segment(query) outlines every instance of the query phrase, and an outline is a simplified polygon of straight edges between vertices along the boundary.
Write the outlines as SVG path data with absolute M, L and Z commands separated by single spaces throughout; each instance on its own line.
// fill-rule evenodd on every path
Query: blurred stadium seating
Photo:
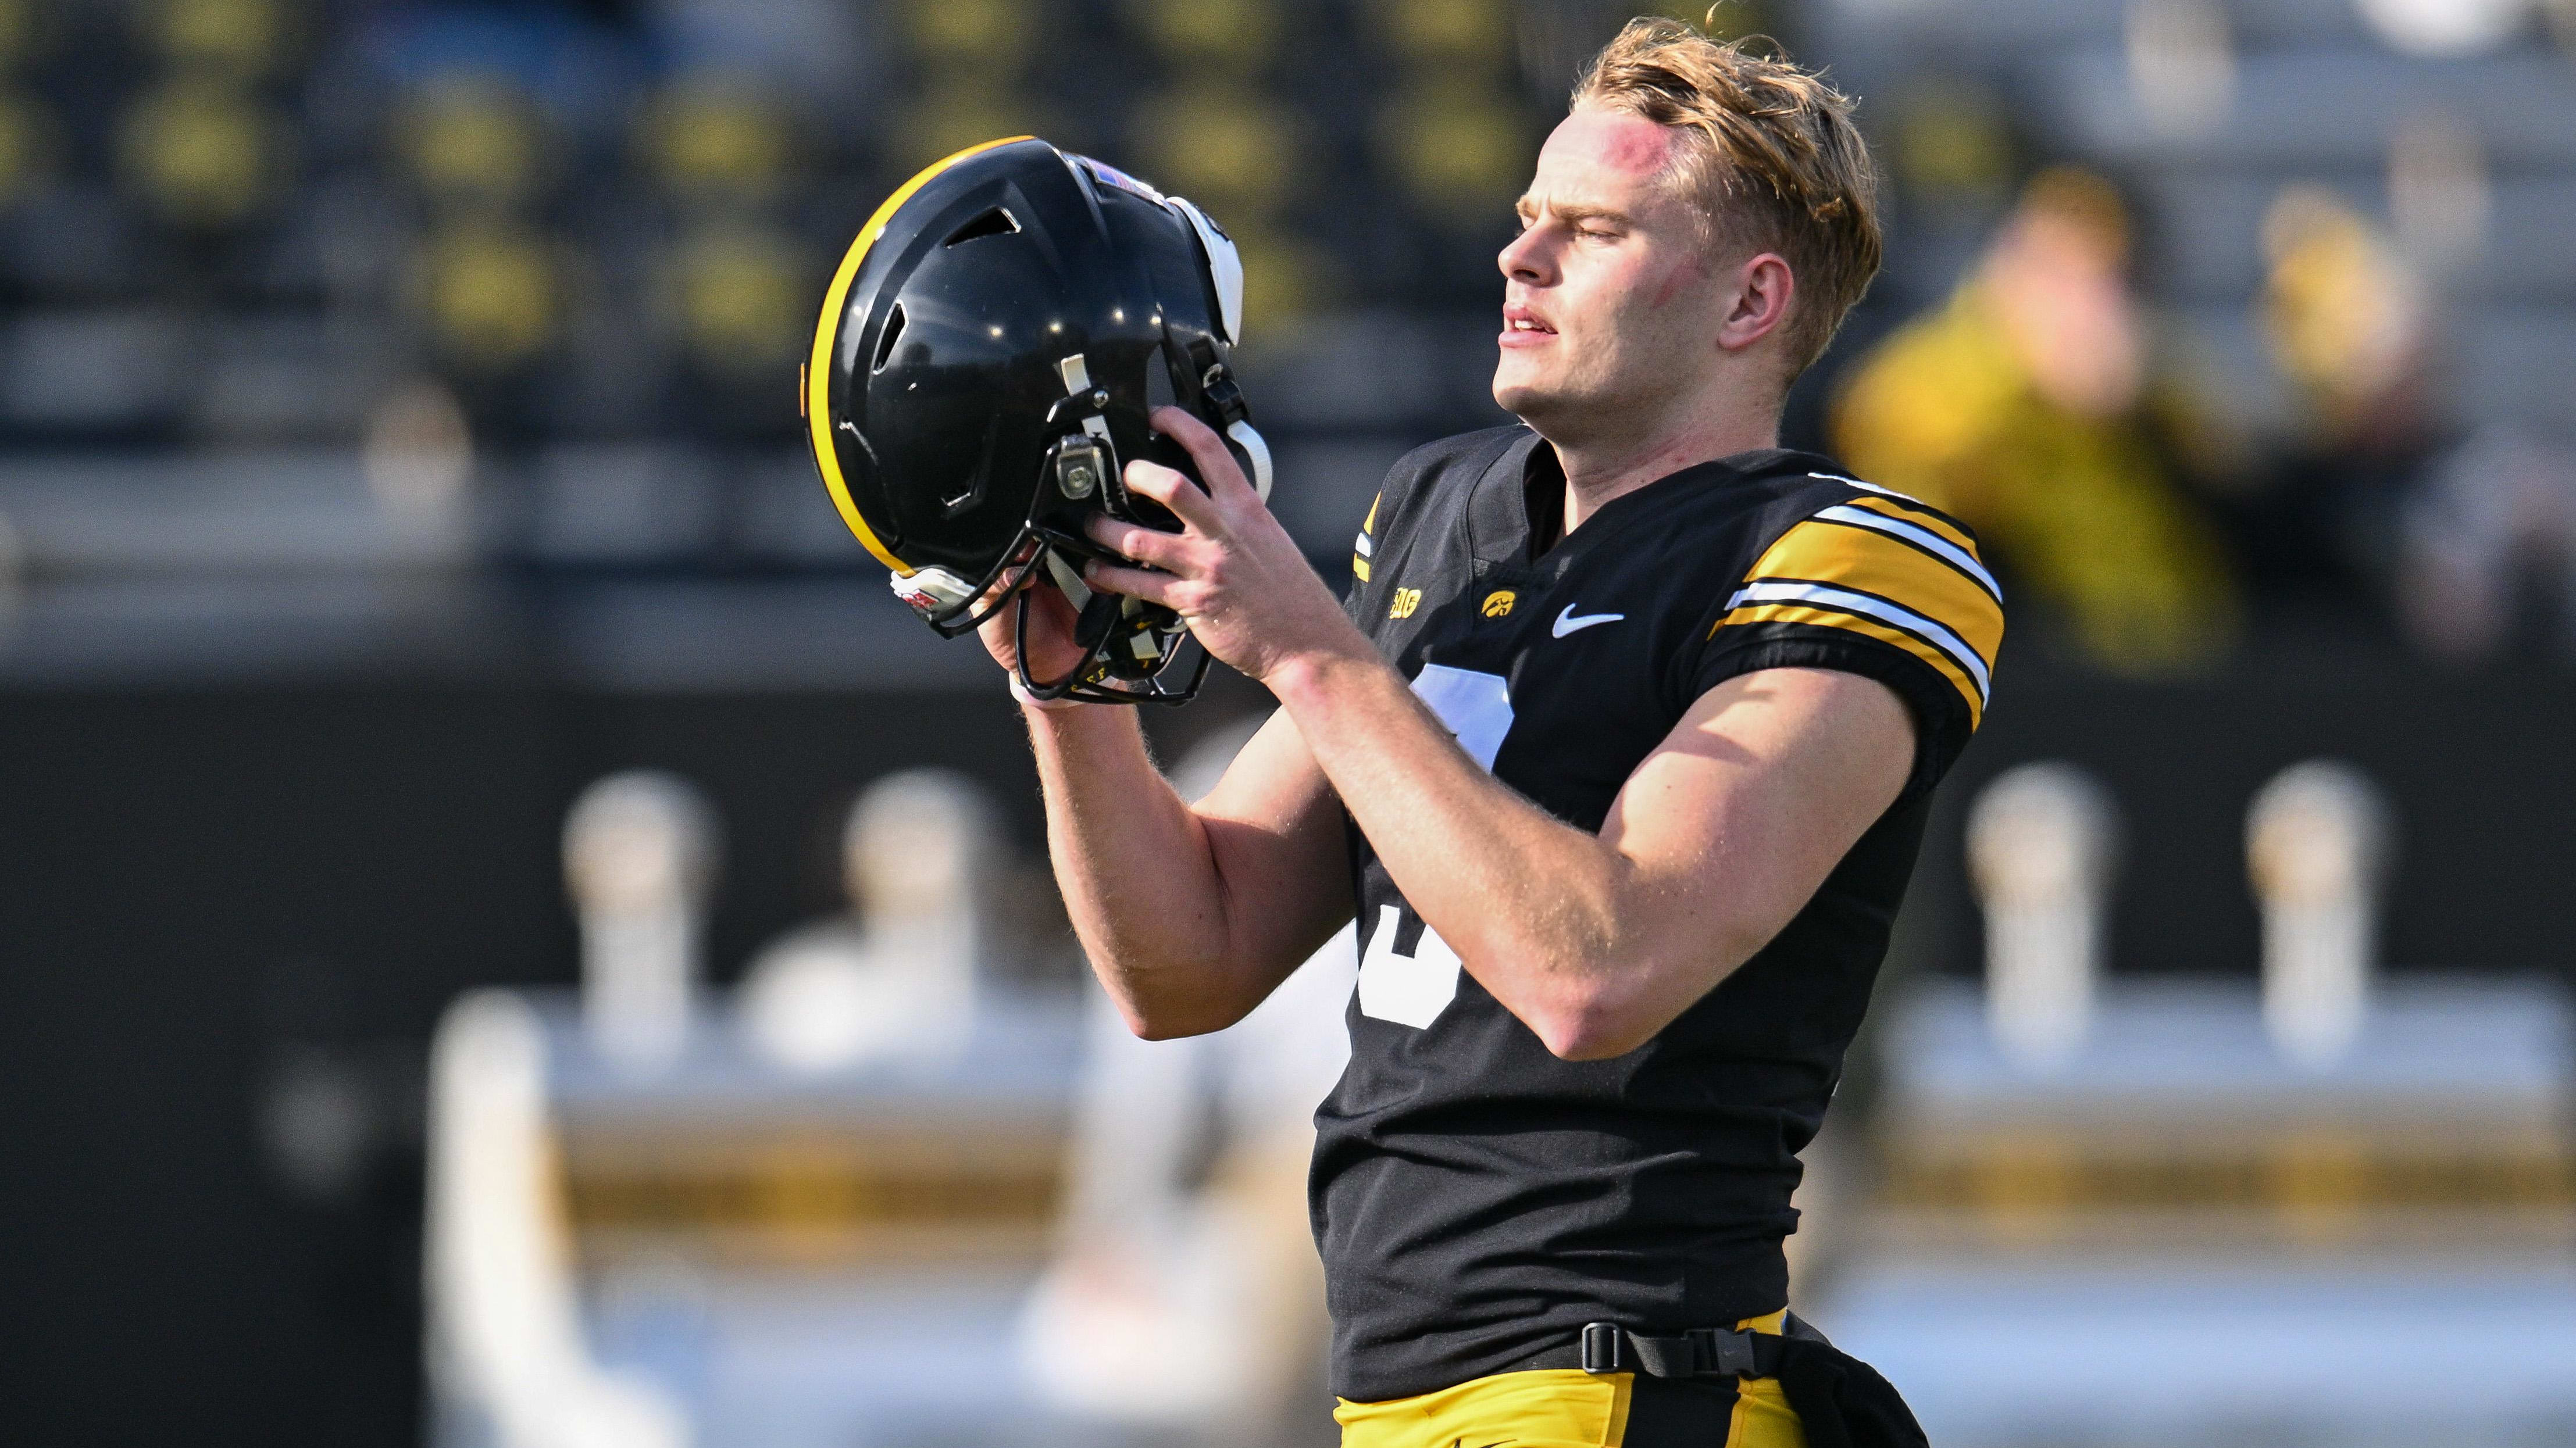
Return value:
M 875 202 L 919 165 L 971 141 L 1034 130 L 1207 203 L 1250 266 L 1245 388 L 1279 456 L 1278 512 L 1330 580 L 1384 467 L 1419 441 L 1501 420 L 1486 392 L 1508 206 L 1587 55 L 1645 0 L 8 0 L 0 4 L 0 1040 L 14 1171 L 0 1198 L 14 1326 L 8 1441 L 539 1442 L 458 1410 L 472 1382 L 421 1296 L 423 1205 L 440 1170 L 497 1173 L 564 1234 L 517 1241 L 521 1346 L 629 1442 L 731 1422 L 744 1442 L 988 1442 L 883 1383 L 928 1371 L 896 1345 L 857 1368 L 817 1347 L 910 1312 L 949 1334 L 1010 1334 L 1082 1200 L 1078 971 L 1044 881 L 1016 727 L 972 645 L 942 645 L 893 602 L 810 476 L 790 395 L 823 279 Z M 1943 798 L 1866 1055 L 1818 1157 L 1801 1305 L 1890 1370 L 1948 1445 L 2542 1443 L 2576 1439 L 2566 975 L 2576 600 L 2576 5 L 2548 0 L 1729 0 L 1714 27 L 1776 36 L 1853 91 L 1888 174 L 1889 269 L 1790 408 L 1790 442 L 1880 452 L 1984 525 L 2017 607 L 1992 721 Z M 563 813 L 596 778 L 643 767 L 695 779 L 727 838 L 694 960 L 711 988 L 784 971 L 771 947 L 843 939 L 842 826 L 861 786 L 925 765 L 963 771 L 996 800 L 995 999 L 976 1058 L 1010 1065 L 982 1096 L 937 1071 L 793 1075 L 745 1026 L 642 1087 L 593 1049 L 574 994 L 583 940 L 558 876 Z M 1990 943 L 1966 846 L 1970 802 L 2010 768 L 2051 759 L 2087 770 L 2124 822 L 2085 1045 L 2037 1076 L 1998 1053 L 1976 991 Z M 2396 840 L 2377 908 L 2379 987 L 2360 1057 L 2299 1069 L 2262 1034 L 2263 920 L 2245 871 L 2246 804 L 2284 765 L 2347 759 L 2385 794 Z M 973 1202 L 973 1231 L 921 1235 L 887 1258 L 952 1267 L 841 1291 L 889 1229 L 853 1201 Z M 464 1108 L 533 1152 L 432 1165 L 430 1094 L 479 1060 Z M 1169 757 L 1249 713 L 1257 691 L 1221 680 L 1203 706 L 1152 724 Z M 2116 244 L 2033 247 L 2011 221 L 2071 198 Z M 1140 1430 L 1059 1404 L 1021 1428 L 1066 1443 Z M 928 1100 L 956 1140 L 872 1130 Z

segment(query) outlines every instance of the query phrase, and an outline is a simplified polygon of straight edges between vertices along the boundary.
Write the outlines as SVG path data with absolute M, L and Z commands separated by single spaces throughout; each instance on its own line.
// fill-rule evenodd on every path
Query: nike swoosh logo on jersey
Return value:
M 1594 626 L 1624 620 L 1624 613 L 1604 613 L 1577 617 L 1574 612 L 1575 605 L 1569 604 L 1553 623 L 1551 636 L 1561 638 L 1580 630 Z

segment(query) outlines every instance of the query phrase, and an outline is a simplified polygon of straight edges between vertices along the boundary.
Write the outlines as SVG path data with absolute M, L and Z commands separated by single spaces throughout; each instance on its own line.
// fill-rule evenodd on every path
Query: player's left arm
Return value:
M 1563 1058 L 1601 1059 L 1639 1047 L 1779 932 L 1904 786 L 1915 756 L 1914 721 L 1888 686 L 1855 674 L 1808 668 L 1759 669 L 1712 686 L 1630 778 L 1597 836 L 1551 817 L 1475 763 L 1344 614 L 1205 426 L 1169 408 L 1155 422 L 1187 445 L 1210 485 L 1204 494 L 1176 472 L 1139 462 L 1127 468 L 1129 487 L 1170 507 L 1185 525 L 1176 535 L 1097 518 L 1093 536 L 1150 569 L 1090 565 L 1093 585 L 1175 607 L 1209 651 L 1268 686 L 1407 899 L 1489 992 Z
M 1888 686 L 1856 674 L 1812 668 L 1774 668 L 1732 678 L 1705 693 L 1625 783 L 1597 837 L 1553 818 L 1476 766 L 1384 664 L 1334 658 L 1294 663 L 1270 681 L 1406 898 L 1489 992 L 1563 1059 L 1607 1059 L 1643 1045 L 1784 929 L 1864 832 L 1899 798 L 1914 765 L 1916 727 L 1906 706 Z

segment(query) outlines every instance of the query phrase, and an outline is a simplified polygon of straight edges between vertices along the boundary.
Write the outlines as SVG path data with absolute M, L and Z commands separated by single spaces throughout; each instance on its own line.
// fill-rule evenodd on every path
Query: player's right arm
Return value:
M 1044 795 L 1051 860 L 1070 918 L 1099 978 L 1131 1029 L 1150 1040 L 1199 1034 L 1227 1027 L 1247 1014 L 1352 916 L 1346 841 L 1339 801 L 1294 725 L 1276 713 L 1243 749 L 1218 786 L 1194 805 L 1182 800 L 1151 763 L 1133 707 L 1082 704 L 1071 708 L 1024 708 Z M 1028 631 L 1035 677 L 1054 677 L 1079 661 L 1082 652 L 1071 643 L 1072 610 L 1054 587 L 1035 585 Z M 1011 608 L 986 623 L 982 640 L 1006 668 L 1014 658 Z

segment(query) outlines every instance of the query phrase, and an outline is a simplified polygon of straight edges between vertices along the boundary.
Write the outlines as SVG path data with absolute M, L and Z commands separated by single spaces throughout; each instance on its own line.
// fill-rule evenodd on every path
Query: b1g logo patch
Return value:
M 1417 610 L 1423 598 L 1423 590 L 1416 588 L 1397 588 L 1393 593 L 1388 614 L 1389 619 L 1403 619 L 1411 617 Z

